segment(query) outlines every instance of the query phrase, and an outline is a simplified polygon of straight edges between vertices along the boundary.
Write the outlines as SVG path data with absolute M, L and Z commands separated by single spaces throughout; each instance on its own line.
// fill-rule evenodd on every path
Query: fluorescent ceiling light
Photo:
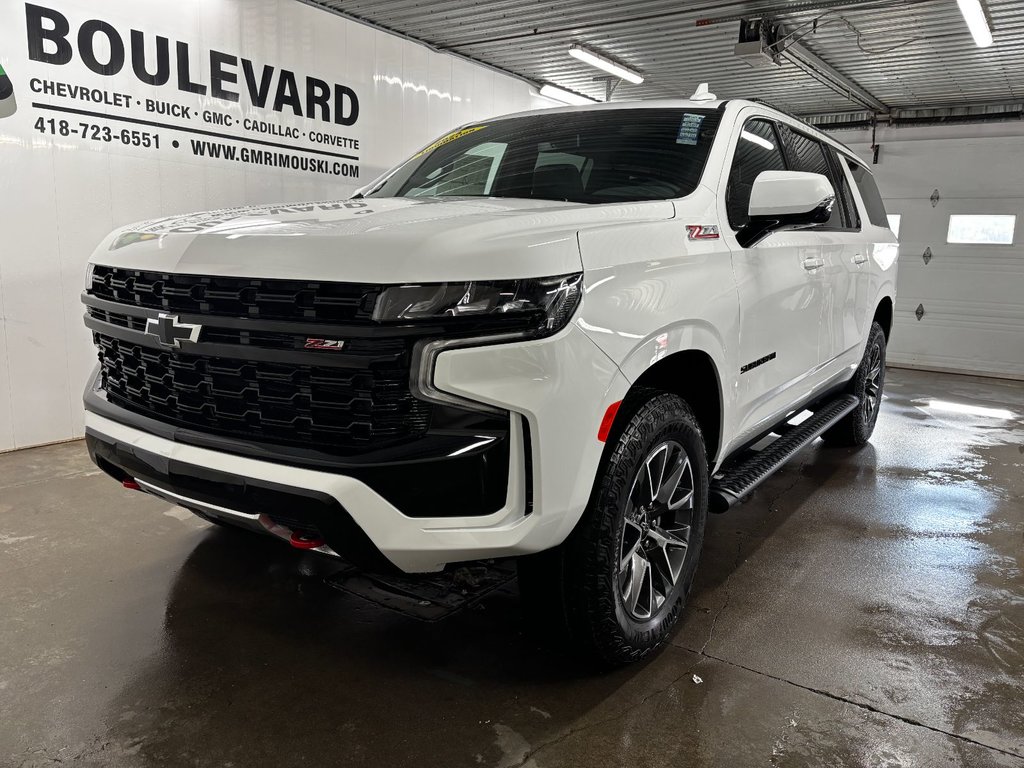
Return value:
M 635 84 L 640 84 L 645 80 L 642 74 L 622 66 L 606 58 L 577 45 L 572 45 L 569 50 L 569 54 L 579 60 L 629 82 Z
M 977 46 L 983 48 L 991 46 L 994 41 L 980 0 L 958 0 L 959 7 Z
M 539 93 L 543 96 L 572 105 L 582 105 L 596 103 L 596 100 L 574 92 L 548 84 L 541 86 Z
M 940 410 L 978 416 L 990 417 L 1009 420 L 1015 418 L 1015 414 L 1009 410 L 983 407 L 960 403 L 938 400 L 931 400 L 928 405 L 929 409 Z

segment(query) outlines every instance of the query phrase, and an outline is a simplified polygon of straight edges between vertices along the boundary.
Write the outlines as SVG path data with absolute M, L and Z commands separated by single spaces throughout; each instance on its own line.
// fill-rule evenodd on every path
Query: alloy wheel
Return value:
M 681 444 L 675 441 L 666 441 L 656 446 L 640 465 L 628 497 L 619 555 L 618 587 L 624 608 L 635 620 L 651 619 L 665 603 L 678 581 L 686 560 L 694 511 L 695 497 L 693 470 L 688 454 Z
M 877 410 L 881 393 L 882 362 L 880 345 L 874 344 L 871 349 L 869 357 L 868 370 L 865 382 L 864 413 L 866 421 L 870 422 Z

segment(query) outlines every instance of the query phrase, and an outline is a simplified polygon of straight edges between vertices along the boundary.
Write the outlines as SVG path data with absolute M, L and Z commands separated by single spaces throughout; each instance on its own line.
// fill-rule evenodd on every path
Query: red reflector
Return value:
M 606 442 L 618 411 L 622 402 L 621 400 L 611 404 L 606 411 L 601 423 L 598 433 L 598 440 L 601 442 Z
M 123 487 L 130 490 L 134 490 L 138 491 L 141 490 L 141 486 L 133 479 L 124 479 L 122 482 Z
M 324 539 L 299 532 L 293 532 L 289 540 L 291 545 L 295 548 L 307 550 L 311 549 L 315 549 L 324 545 L 325 543 Z

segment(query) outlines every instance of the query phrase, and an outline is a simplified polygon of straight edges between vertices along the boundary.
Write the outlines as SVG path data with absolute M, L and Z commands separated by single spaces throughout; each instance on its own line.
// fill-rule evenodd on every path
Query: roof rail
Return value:
M 804 119 L 787 110 L 783 109 L 768 101 L 760 98 L 753 98 L 748 100 L 771 109 L 801 122 L 806 122 Z

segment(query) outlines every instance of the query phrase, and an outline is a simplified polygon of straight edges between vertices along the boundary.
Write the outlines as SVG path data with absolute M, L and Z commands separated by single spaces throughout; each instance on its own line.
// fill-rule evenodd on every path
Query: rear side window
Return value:
M 864 203 L 868 217 L 872 224 L 882 227 L 888 227 L 888 221 L 884 204 L 876 183 L 871 173 L 860 164 L 847 160 L 850 170 Z
M 861 226 L 860 214 L 844 170 L 842 157 L 831 146 L 825 149 L 829 154 L 838 184 L 837 191 L 838 196 L 844 208 L 845 225 L 850 229 L 859 230 Z
M 740 229 L 749 222 L 749 204 L 754 181 L 762 171 L 786 170 L 786 164 L 777 134 L 771 121 L 759 119 L 755 119 L 747 122 L 744 126 L 737 145 L 726 189 L 726 204 L 729 223 L 735 229 Z
M 820 174 L 828 178 L 836 194 L 837 202 L 833 206 L 830 219 L 823 227 L 833 229 L 850 228 L 849 218 L 845 214 L 843 198 L 845 183 L 845 179 L 834 172 L 826 151 L 832 151 L 814 138 L 798 133 L 785 125 L 781 125 L 780 129 L 784 137 L 787 155 L 791 170 Z

